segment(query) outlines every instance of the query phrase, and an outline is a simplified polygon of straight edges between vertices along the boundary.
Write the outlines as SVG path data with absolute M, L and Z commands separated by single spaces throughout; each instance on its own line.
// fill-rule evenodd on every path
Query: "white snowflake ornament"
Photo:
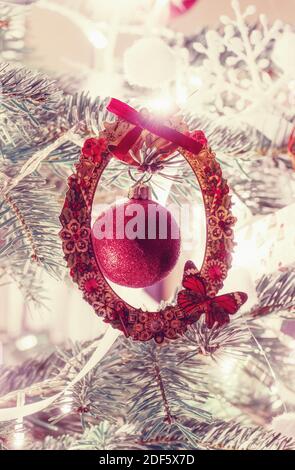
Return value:
M 225 120 L 231 119 L 240 122 L 254 123 L 258 113 L 267 113 L 271 110 L 281 116 L 287 108 L 287 90 L 290 77 L 286 70 L 281 71 L 272 62 L 270 55 L 273 44 L 288 28 L 279 21 L 275 21 L 273 25 L 269 26 L 264 15 L 260 15 L 258 24 L 248 22 L 248 17 L 254 14 L 256 10 L 255 6 L 250 5 L 242 12 L 238 0 L 232 0 L 232 7 L 235 14 L 234 19 L 224 15 L 221 18 L 222 27 L 217 31 L 207 31 L 204 43 L 196 42 L 192 45 L 198 54 L 195 71 L 202 83 L 202 86 L 189 102 L 189 108 L 197 109 L 201 112 Z

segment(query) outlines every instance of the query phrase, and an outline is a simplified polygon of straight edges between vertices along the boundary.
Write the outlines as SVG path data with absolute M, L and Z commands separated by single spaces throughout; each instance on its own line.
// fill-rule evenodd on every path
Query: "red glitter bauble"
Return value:
M 141 288 L 150 286 L 166 277 L 176 264 L 180 251 L 180 238 L 178 226 L 172 214 L 159 204 L 149 199 L 131 199 L 127 202 L 113 207 L 99 216 L 92 229 L 92 238 L 96 258 L 102 272 L 109 280 L 119 285 L 136 288 Z

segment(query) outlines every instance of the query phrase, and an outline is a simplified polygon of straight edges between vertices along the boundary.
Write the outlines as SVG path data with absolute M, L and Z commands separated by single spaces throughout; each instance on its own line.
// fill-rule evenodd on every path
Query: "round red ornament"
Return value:
M 178 259 L 180 250 L 180 240 L 179 229 L 175 220 L 169 211 L 164 207 L 152 200 L 132 197 L 128 202 L 112 207 L 106 212 L 99 216 L 92 229 L 92 237 L 94 252 L 102 273 L 111 281 L 119 285 L 136 288 L 141 288 L 150 286 L 166 277 L 174 267 Z

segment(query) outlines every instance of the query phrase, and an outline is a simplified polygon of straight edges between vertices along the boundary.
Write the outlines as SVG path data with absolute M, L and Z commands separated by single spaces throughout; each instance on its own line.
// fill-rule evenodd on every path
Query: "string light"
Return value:
M 15 450 L 22 449 L 24 446 L 25 441 L 25 437 L 24 424 L 23 417 L 21 414 L 21 408 L 24 406 L 25 402 L 25 395 L 23 392 L 19 392 L 17 396 L 17 407 L 20 411 L 20 415 L 18 419 L 16 421 L 12 442 L 13 449 L 17 449 Z
M 23 422 L 20 423 L 15 425 L 15 431 L 13 436 L 13 440 L 12 444 L 14 449 L 19 449 L 23 448 L 25 441 L 25 434 L 23 424 Z
M 67 414 L 71 412 L 72 410 L 73 398 L 73 394 L 71 389 L 67 389 L 64 394 L 63 402 L 60 408 L 63 414 Z

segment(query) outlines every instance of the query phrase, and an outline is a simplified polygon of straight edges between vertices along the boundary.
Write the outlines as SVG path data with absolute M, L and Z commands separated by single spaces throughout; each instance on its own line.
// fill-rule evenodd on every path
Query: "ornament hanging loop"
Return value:
M 142 174 L 139 178 L 135 178 L 135 177 L 132 173 L 132 171 L 130 167 L 128 170 L 129 178 L 130 176 L 131 180 L 135 182 L 135 184 L 134 186 L 147 184 L 152 178 L 153 176 L 153 174 L 145 174 L 147 173 Z
M 148 186 L 144 184 L 140 184 L 134 186 L 129 189 L 128 198 L 131 199 L 147 200 L 151 200 L 152 195 L 151 194 L 151 188 Z

